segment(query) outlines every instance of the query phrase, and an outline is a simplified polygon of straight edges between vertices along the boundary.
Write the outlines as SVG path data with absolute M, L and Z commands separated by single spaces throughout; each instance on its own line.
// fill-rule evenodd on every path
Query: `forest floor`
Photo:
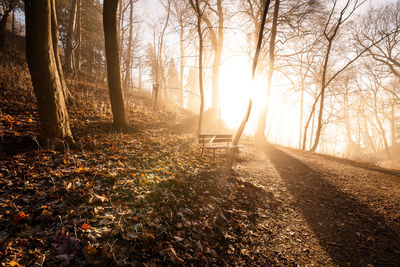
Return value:
M 39 130 L 38 115 L 24 59 L 13 53 L 0 55 L 4 63 L 0 68 L 0 260 L 1 266 L 132 266 L 189 265 L 286 266 L 400 266 L 400 172 L 347 160 L 298 151 L 265 143 L 256 143 L 249 139 L 243 141 L 238 165 L 231 173 L 221 172 L 224 159 L 221 154 L 214 160 L 210 154 L 200 157 L 195 138 L 177 127 L 174 113 L 163 111 L 152 112 L 148 94 L 136 91 L 125 92 L 130 122 L 134 130 L 124 134 L 113 132 L 111 125 L 112 118 L 105 86 L 89 80 L 67 81 L 74 97 L 68 107 L 72 129 L 77 146 L 65 151 L 42 150 L 35 138 Z

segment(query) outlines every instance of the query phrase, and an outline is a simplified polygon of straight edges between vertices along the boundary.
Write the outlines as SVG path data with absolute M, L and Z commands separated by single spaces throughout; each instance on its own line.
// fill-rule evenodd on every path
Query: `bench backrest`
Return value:
M 230 134 L 200 134 L 198 137 L 199 143 L 203 145 L 209 143 L 220 143 L 224 142 L 228 144 L 231 142 L 232 142 L 232 135 Z

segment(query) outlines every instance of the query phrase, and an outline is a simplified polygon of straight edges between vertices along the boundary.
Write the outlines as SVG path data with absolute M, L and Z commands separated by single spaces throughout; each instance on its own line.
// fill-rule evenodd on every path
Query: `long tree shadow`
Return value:
M 365 266 L 369 264 L 376 266 L 400 266 L 400 229 L 387 224 L 382 216 L 373 212 L 368 205 L 362 204 L 352 196 L 341 191 L 322 176 L 320 172 L 315 171 L 299 160 L 270 145 L 265 145 L 262 150 L 270 160 L 286 184 L 288 189 L 297 200 L 296 206 L 301 211 L 310 227 L 316 234 L 320 243 L 330 255 L 334 262 L 341 266 Z
M 315 154 L 325 159 L 331 160 L 340 163 L 349 165 L 355 167 L 362 168 L 369 171 L 373 171 L 389 175 L 396 176 L 396 178 L 400 178 L 400 170 L 388 169 L 382 168 L 378 166 L 371 164 L 363 162 L 359 162 L 354 160 L 342 158 L 338 158 L 333 156 L 320 154 Z

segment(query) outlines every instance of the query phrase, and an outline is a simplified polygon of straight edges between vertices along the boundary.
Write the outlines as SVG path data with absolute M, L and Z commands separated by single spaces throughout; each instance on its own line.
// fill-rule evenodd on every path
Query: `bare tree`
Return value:
M 373 59 L 387 68 L 389 72 L 390 72 L 397 77 L 400 78 L 400 45 L 398 41 L 400 34 L 400 3 L 398 0 L 397 2 L 379 9 L 371 9 L 366 17 L 358 26 L 354 33 L 355 38 L 363 48 L 367 49 L 368 53 Z M 370 44 L 372 43 L 376 43 L 371 48 Z
M 341 69 L 337 72 L 329 79 L 327 79 L 327 74 L 329 61 L 331 54 L 333 44 L 341 26 L 351 17 L 357 8 L 363 4 L 366 0 L 347 0 L 344 5 L 341 9 L 339 13 L 337 18 L 335 18 L 336 10 L 338 4 L 338 0 L 334 0 L 333 5 L 329 14 L 328 19 L 325 24 L 323 35 L 327 43 L 326 48 L 325 54 L 323 62 L 321 78 L 320 95 L 320 102 L 318 118 L 317 123 L 317 128 L 314 143 L 311 149 L 313 152 L 317 149 L 319 141 L 322 128 L 322 123 L 324 106 L 325 94 L 326 89 L 331 81 L 340 73 L 352 63 L 362 55 L 360 54 L 356 57 L 350 61 Z

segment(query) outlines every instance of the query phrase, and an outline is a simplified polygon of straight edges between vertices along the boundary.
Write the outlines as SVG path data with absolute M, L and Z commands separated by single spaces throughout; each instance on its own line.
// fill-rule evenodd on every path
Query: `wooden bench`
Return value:
M 224 149 L 226 150 L 231 149 L 235 149 L 235 159 L 236 157 L 240 146 L 233 146 L 232 143 L 232 135 L 230 134 L 199 134 L 198 136 L 198 140 L 200 145 L 201 155 L 202 157 L 204 149 L 205 150 L 213 150 L 213 156 L 215 159 L 215 150 L 220 149 Z

